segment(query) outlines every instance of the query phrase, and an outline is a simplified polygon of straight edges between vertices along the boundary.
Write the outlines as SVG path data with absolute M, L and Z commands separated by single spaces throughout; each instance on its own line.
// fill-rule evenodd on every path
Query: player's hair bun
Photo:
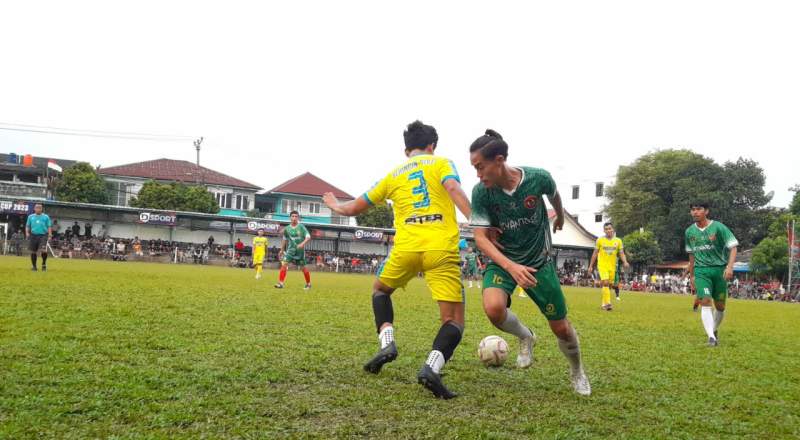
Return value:
M 503 139 L 501 135 L 499 133 L 492 129 L 488 129 L 485 131 L 485 135 L 499 139 Z

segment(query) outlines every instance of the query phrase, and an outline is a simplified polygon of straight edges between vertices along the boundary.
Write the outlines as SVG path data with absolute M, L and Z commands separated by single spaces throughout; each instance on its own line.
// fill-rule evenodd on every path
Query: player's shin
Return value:
M 523 325 L 512 311 L 511 309 L 506 309 L 506 319 L 500 324 L 496 326 L 498 329 L 516 336 L 521 339 L 529 338 L 532 334 L 531 330 Z
M 715 331 L 718 330 L 723 320 L 725 311 L 723 310 L 715 309 L 714 312 L 714 327 Z
M 559 348 L 567 359 L 570 365 L 571 371 L 573 375 L 583 371 L 578 335 L 571 325 L 567 324 L 569 326 L 568 330 L 565 334 L 557 335 L 557 337 Z
M 31 261 L 32 267 L 37 267 L 37 255 L 34 251 L 34 253 L 31 253 L 30 257 Z
M 714 333 L 715 327 L 715 321 L 713 313 L 713 308 L 710 306 L 701 306 L 701 320 L 705 331 L 710 339 L 715 339 Z
M 391 296 L 379 291 L 373 292 L 372 301 L 376 327 L 379 337 L 380 344 L 382 349 L 394 342 L 393 325 L 393 308 Z
M 311 278 L 310 273 L 308 269 L 304 267 L 303 269 L 303 273 L 305 280 L 306 284 L 309 284 L 311 280 Z
M 462 337 L 463 331 L 463 326 L 453 321 L 449 321 L 442 325 L 432 345 L 432 349 L 425 363 L 433 370 L 434 373 L 439 374 L 444 365 L 452 356 Z
M 284 265 L 282 265 L 282 266 L 279 273 L 279 280 L 282 285 L 285 281 L 287 273 L 288 266 Z

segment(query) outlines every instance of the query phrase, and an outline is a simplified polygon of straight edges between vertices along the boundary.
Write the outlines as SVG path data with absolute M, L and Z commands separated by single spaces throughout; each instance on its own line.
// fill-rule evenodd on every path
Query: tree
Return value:
M 641 271 L 648 266 L 660 263 L 662 259 L 661 249 L 653 233 L 649 231 L 634 231 L 623 237 L 623 241 L 625 253 L 628 262 L 633 266 L 635 271 Z
M 751 269 L 756 273 L 765 274 L 780 280 L 783 280 L 787 275 L 789 259 L 788 258 L 788 238 L 784 235 L 776 237 L 770 237 L 763 240 L 754 248 L 750 262 Z
M 143 208 L 208 213 L 219 213 L 219 207 L 211 193 L 201 186 L 193 186 L 177 183 L 161 183 L 153 181 L 148 181 L 143 186 L 136 197 L 131 199 L 131 206 Z
M 800 216 L 800 185 L 796 185 L 789 190 L 795 193 L 789 207 L 789 211 L 796 216 Z
M 83 162 L 78 162 L 65 170 L 61 178 L 56 185 L 55 190 L 55 194 L 58 200 L 70 202 L 75 202 L 105 204 L 108 202 L 108 195 L 104 181 L 90 164 Z
M 358 225 L 362 226 L 382 228 L 393 228 L 393 214 L 392 207 L 388 204 L 380 204 L 372 207 L 365 212 L 356 217 Z
M 665 259 L 685 259 L 684 232 L 691 221 L 689 205 L 692 201 L 700 199 L 708 201 L 711 205 L 711 217 L 729 225 L 743 246 L 747 248 L 766 235 L 765 225 L 770 213 L 763 207 L 771 199 L 763 192 L 764 178 L 763 170 L 753 160 L 741 159 L 720 166 L 711 159 L 687 150 L 661 150 L 642 156 L 629 166 L 623 166 L 618 170 L 616 183 L 608 188 L 609 203 L 607 211 L 614 222 L 617 230 L 623 236 L 642 227 L 653 233 Z

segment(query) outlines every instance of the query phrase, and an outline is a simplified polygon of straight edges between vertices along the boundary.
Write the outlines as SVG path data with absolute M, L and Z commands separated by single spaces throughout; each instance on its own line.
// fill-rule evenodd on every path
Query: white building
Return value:
M 605 210 L 608 200 L 606 196 L 606 188 L 614 182 L 615 176 L 588 177 L 582 177 L 570 179 L 559 179 L 557 183 L 564 207 L 586 230 L 597 236 L 603 235 L 603 224 L 610 220 Z
M 129 206 L 131 198 L 137 195 L 146 181 L 151 180 L 162 182 L 180 182 L 188 184 L 196 184 L 205 186 L 214 196 L 220 207 L 220 214 L 227 215 L 245 216 L 248 211 L 255 208 L 255 198 L 256 192 L 262 189 L 258 186 L 187 161 L 166 159 L 154 160 L 99 169 L 98 174 L 108 183 L 112 193 L 111 204 L 119 206 Z

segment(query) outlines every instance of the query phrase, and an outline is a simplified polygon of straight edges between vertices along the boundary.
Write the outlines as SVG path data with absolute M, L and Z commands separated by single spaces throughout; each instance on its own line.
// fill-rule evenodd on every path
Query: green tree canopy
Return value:
M 624 250 L 628 262 L 633 266 L 635 271 L 640 271 L 650 265 L 657 264 L 662 261 L 661 249 L 653 233 L 649 231 L 634 231 L 623 237 Z
M 211 193 L 201 186 L 189 185 L 178 183 L 161 183 L 153 181 L 148 181 L 143 186 L 136 197 L 131 199 L 131 206 L 143 208 L 194 212 L 209 213 L 219 213 L 219 207 Z
M 393 211 L 391 206 L 387 204 L 380 204 L 372 207 L 356 217 L 358 225 L 362 226 L 384 228 L 393 228 Z
M 796 185 L 789 190 L 794 191 L 794 195 L 789 207 L 789 211 L 796 216 L 800 216 L 800 185 Z
M 765 274 L 783 281 L 787 274 L 789 261 L 788 256 L 788 240 L 785 234 L 783 236 L 771 237 L 765 238 L 754 248 L 750 262 L 751 269 L 756 273 Z
M 90 164 L 85 162 L 78 162 L 65 170 L 61 178 L 56 185 L 55 190 L 56 198 L 61 201 L 74 202 L 106 204 L 108 201 L 108 195 L 104 181 Z
M 688 150 L 661 150 L 641 156 L 632 165 L 620 167 L 615 184 L 609 187 L 607 193 L 609 200 L 607 210 L 619 234 L 624 235 L 642 228 L 652 232 L 660 246 L 665 259 L 685 259 L 684 232 L 692 220 L 689 214 L 689 203 L 700 198 L 711 203 L 711 218 L 719 220 L 729 226 L 743 247 L 750 247 L 766 235 L 769 213 L 764 207 L 770 200 L 763 190 L 764 173 L 755 161 L 741 158 L 735 162 L 728 162 L 721 166 L 711 159 Z

